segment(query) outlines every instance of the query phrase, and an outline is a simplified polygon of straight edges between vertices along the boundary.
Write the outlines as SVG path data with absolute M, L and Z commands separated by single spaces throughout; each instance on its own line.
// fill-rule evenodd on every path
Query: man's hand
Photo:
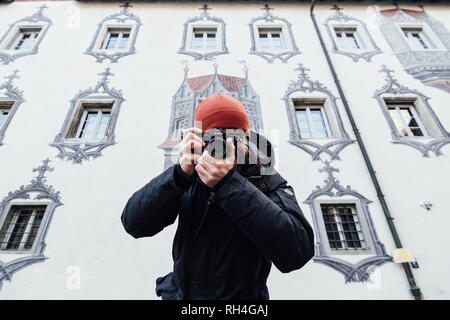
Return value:
M 235 161 L 235 149 L 232 138 L 228 138 L 227 141 L 228 156 L 224 159 L 217 159 L 213 157 L 205 150 L 202 155 L 199 159 L 195 169 L 203 183 L 205 183 L 208 187 L 212 188 L 233 168 Z
M 202 133 L 201 129 L 197 128 L 190 128 L 183 131 L 183 139 L 179 146 L 179 163 L 184 173 L 189 176 L 193 175 L 195 168 L 194 161 L 197 161 L 201 156 L 200 154 L 203 146 L 205 145 L 205 142 L 198 136 L 193 133 L 195 132 Z M 198 153 L 193 153 L 192 154 L 192 149 L 201 151 Z

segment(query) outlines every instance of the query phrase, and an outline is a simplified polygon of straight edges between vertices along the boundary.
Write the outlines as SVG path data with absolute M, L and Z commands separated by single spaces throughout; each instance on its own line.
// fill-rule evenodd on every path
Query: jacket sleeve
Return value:
M 133 236 L 134 238 L 138 238 L 155 235 L 166 227 L 174 222 L 178 214 L 180 198 L 189 187 L 194 179 L 188 176 L 183 173 L 179 164 L 176 164 L 166 170 L 158 176 L 153 179 L 131 196 L 127 202 L 121 216 L 121 220 L 126 232 Z
M 226 177 L 226 181 L 216 190 L 215 199 L 220 208 L 227 213 L 240 229 L 247 236 L 266 258 L 272 261 L 281 272 L 286 273 L 303 267 L 314 255 L 314 236 L 313 231 L 298 205 L 293 189 L 284 182 L 267 196 L 236 171 L 234 169 Z

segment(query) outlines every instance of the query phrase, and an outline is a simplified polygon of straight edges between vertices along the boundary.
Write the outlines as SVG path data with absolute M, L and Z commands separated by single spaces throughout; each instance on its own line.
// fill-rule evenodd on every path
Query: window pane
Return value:
M 357 216 L 355 204 L 321 204 L 321 209 L 329 242 L 330 248 L 335 250 L 340 249 L 364 249 L 365 247 L 362 231 Z
M 207 47 L 208 49 L 212 49 L 216 47 L 216 37 L 215 33 L 208 33 L 207 36 Z
M 328 136 L 322 112 L 320 109 L 312 109 L 310 110 L 311 112 L 312 124 L 314 128 L 315 136 L 315 138 L 324 138 L 328 137 Z
M 110 37 L 107 43 L 106 48 L 108 50 L 113 50 L 115 48 L 119 35 L 118 33 L 111 33 Z
M 93 132 L 96 122 L 98 114 L 97 112 L 88 112 L 84 121 L 82 129 L 79 138 L 92 138 Z
M 110 117 L 110 112 L 103 112 L 101 117 L 99 127 L 97 133 L 97 138 L 104 138 L 107 130 Z
M 6 120 L 8 116 L 8 112 L 4 112 L 0 111 L 0 129 L 2 128 L 3 124 Z
M 416 120 L 413 116 L 411 111 L 410 108 L 401 108 L 400 111 L 400 113 L 402 117 L 407 124 L 414 136 L 423 136 L 423 134 Z
M 203 33 L 195 33 L 194 35 L 192 47 L 195 49 L 202 49 L 203 45 Z
M 122 50 L 126 49 L 129 37 L 129 33 L 123 33 L 122 36 L 121 40 L 119 44 L 119 49 Z
M 389 108 L 389 114 L 393 122 L 399 136 L 408 136 L 408 133 L 406 129 L 403 124 L 402 120 L 399 115 L 395 107 L 393 108 Z
M 312 138 L 311 131 L 308 122 L 306 112 L 306 110 L 298 109 L 300 110 L 296 110 L 296 115 L 300 133 L 301 138 Z
M 33 40 L 31 39 L 32 35 L 32 34 L 29 33 L 27 34 L 22 33 L 20 37 L 20 40 L 14 49 L 17 50 L 25 50 L 31 47 L 32 41 L 31 43 L 29 42 Z
M 282 49 L 283 47 L 282 40 L 279 33 L 273 33 L 271 34 L 272 38 L 272 44 L 274 49 Z
M 31 249 L 32 247 L 41 223 L 45 210 L 43 209 L 37 209 L 36 212 L 31 228 L 28 235 L 26 236 L 28 237 L 24 247 L 24 249 Z

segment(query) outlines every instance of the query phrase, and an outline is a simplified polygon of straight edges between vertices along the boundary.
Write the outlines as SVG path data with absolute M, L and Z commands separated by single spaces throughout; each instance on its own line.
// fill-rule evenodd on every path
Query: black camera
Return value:
M 227 133 L 222 129 L 213 129 L 208 131 L 200 133 L 193 133 L 202 138 L 206 145 L 202 147 L 202 154 L 206 149 L 210 155 L 218 159 L 224 159 L 229 155 L 229 151 L 227 147 L 226 139 L 230 137 L 233 139 L 233 143 L 235 148 L 235 157 L 237 157 L 237 143 L 242 141 L 242 137 L 238 134 L 234 133 Z M 183 139 L 183 134 L 181 134 L 181 139 Z M 194 149 L 192 149 L 192 153 L 194 153 Z

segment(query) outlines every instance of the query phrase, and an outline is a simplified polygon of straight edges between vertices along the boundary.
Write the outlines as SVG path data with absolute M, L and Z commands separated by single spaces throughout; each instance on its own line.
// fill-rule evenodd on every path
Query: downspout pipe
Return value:
M 397 248 L 401 248 L 403 247 L 393 221 L 394 219 L 391 215 L 384 196 L 369 157 L 350 109 L 340 83 L 334 67 L 327 50 L 315 18 L 314 13 L 315 0 L 311 0 L 310 14 L 315 30 L 320 42 L 323 52 L 325 56 L 331 73 L 342 101 L 347 115 L 350 122 L 358 144 L 371 178 L 373 184 L 376 190 L 377 196 L 381 205 L 391 233 Z M 417 286 L 409 263 L 402 263 L 410 288 L 412 294 L 416 300 L 423 300 L 423 296 L 419 287 Z

